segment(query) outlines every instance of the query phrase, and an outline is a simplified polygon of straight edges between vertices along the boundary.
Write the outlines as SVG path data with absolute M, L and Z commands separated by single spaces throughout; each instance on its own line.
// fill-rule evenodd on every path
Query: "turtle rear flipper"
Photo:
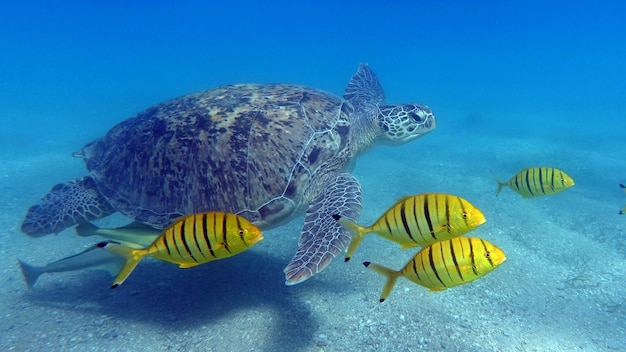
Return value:
M 350 233 L 341 226 L 331 215 L 338 214 L 350 220 L 357 221 L 362 208 L 362 198 L 360 186 L 356 178 L 349 174 L 343 173 L 338 175 L 330 184 L 326 186 L 324 191 L 314 199 L 308 209 L 301 235 L 298 250 L 289 264 L 284 270 L 286 278 L 286 285 L 294 285 L 306 280 L 321 271 L 340 253 L 344 251 L 351 239 Z
M 43 197 L 39 203 L 30 207 L 20 229 L 26 234 L 35 237 L 39 237 L 53 233 L 58 233 L 66 228 L 81 222 L 89 221 L 101 218 L 111 214 L 116 211 L 97 190 L 95 183 L 91 177 L 81 177 L 63 184 L 56 184 L 48 194 Z

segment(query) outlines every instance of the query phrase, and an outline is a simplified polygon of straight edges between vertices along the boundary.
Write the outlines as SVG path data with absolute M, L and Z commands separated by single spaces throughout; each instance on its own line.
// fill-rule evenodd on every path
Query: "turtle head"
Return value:
M 378 123 L 383 133 L 381 139 L 383 143 L 395 145 L 409 142 L 431 131 L 436 128 L 436 120 L 433 113 L 427 106 L 419 104 L 404 104 L 400 105 L 385 105 L 379 106 L 377 118 Z

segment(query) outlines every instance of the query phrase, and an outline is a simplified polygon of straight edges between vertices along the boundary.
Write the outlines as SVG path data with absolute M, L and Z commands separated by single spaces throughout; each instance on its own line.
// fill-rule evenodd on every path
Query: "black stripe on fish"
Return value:
M 203 215 L 195 215 L 194 218 L 193 228 L 194 230 L 194 241 L 197 249 L 204 259 L 208 258 L 207 257 L 204 250 L 203 241 L 202 224 L 198 222 L 203 221 L 204 217 Z
M 416 262 L 418 261 L 414 259 L 412 262 L 413 262 L 413 272 L 414 272 L 416 276 L 419 281 L 423 281 L 422 280 L 420 277 L 419 272 L 417 268 Z
M 424 235 L 420 227 L 418 216 L 419 212 L 418 214 L 417 208 L 418 204 L 417 200 L 419 200 L 419 198 L 415 198 L 414 200 L 413 207 L 413 215 L 415 222 L 418 234 L 419 234 L 423 242 L 424 241 L 425 241 Z
M 556 189 L 556 185 L 554 183 L 554 169 L 547 167 L 546 168 L 546 181 L 550 187 L 550 191 L 551 193 L 555 193 Z
M 384 218 L 385 224 L 390 235 L 393 235 L 393 231 L 390 223 L 389 222 L 389 214 L 385 214 Z
M 404 201 L 401 205 L 400 210 L 400 214 L 401 220 L 405 230 L 406 234 L 410 237 L 412 241 L 415 241 L 411 233 L 411 231 L 407 222 L 405 211 L 405 203 Z
M 538 171 L 539 171 L 539 185 L 541 192 L 541 193 L 546 194 L 545 186 L 543 183 L 543 169 L 541 166 Z
M 228 230 L 227 224 L 229 220 L 230 215 L 229 214 L 225 214 L 223 217 L 222 222 L 222 239 L 225 249 L 230 253 L 232 253 L 229 248 L 229 245 L 227 241 L 227 228 Z
M 191 250 L 187 241 L 186 225 L 190 218 L 188 218 L 183 221 L 181 225 L 180 236 L 186 252 L 187 252 L 188 256 L 194 260 L 195 262 L 199 262 L 198 261 L 194 256 Z
M 433 272 L 440 283 L 445 287 L 446 287 L 445 283 L 442 280 L 436 268 L 433 257 L 432 253 L 433 251 L 431 246 L 428 251 L 428 256 L 430 264 L 430 266 Z
M 477 269 L 475 261 L 475 255 L 472 243 L 472 240 L 468 238 L 469 248 L 470 246 L 470 252 L 469 254 L 471 259 L 471 263 L 472 269 L 475 275 L 478 275 Z
M 531 196 L 534 196 L 534 193 L 531 186 L 530 179 L 530 172 L 531 171 L 527 170 L 525 172 L 525 179 L 528 190 Z
M 428 204 L 428 199 L 430 195 L 428 195 L 424 197 L 424 213 L 430 233 L 433 239 L 437 239 L 436 238 L 432 224 L 431 220 L 430 215 Z
M 443 196 L 445 202 L 447 197 L 436 194 L 434 195 L 435 205 L 435 217 L 437 221 L 438 225 L 439 224 L 442 222 L 440 221 L 441 215 L 441 210 L 439 201 Z
M 181 233 L 180 229 L 178 232 L 174 226 L 173 232 L 174 246 L 178 254 L 179 258 L 183 258 L 183 254 L 181 251 L 182 247 L 184 246 L 181 242 L 183 241 L 180 237 Z M 180 224 L 182 229 L 184 224 L 184 220 L 178 223 Z
M 454 265 L 456 269 L 457 273 L 462 281 L 465 281 L 463 277 L 457 260 L 455 251 L 454 250 L 454 241 L 449 241 L 450 246 L 450 250 Z
M 174 234 L 173 229 L 172 227 L 171 231 L 166 231 L 163 236 L 163 243 L 167 251 L 169 257 L 172 257 L 172 253 L 170 247 L 171 244 L 170 243 L 168 238 L 168 234 L 172 233 L 172 240 L 174 240 L 173 236 Z
M 213 236 L 208 230 L 207 226 L 207 222 L 205 219 L 205 230 L 204 228 L 205 237 L 209 250 L 211 254 L 214 258 L 217 258 L 214 251 L 212 247 L 212 241 L 211 237 L 213 237 Z M 213 233 L 215 233 L 215 231 L 216 213 L 213 213 Z
M 443 244 L 442 246 L 440 242 L 438 246 L 440 250 L 439 253 L 441 256 L 444 268 L 445 269 L 447 274 L 448 274 L 448 279 L 449 277 L 451 283 L 453 283 L 452 275 L 451 275 L 449 266 L 446 259 L 447 259 L 444 251 Z

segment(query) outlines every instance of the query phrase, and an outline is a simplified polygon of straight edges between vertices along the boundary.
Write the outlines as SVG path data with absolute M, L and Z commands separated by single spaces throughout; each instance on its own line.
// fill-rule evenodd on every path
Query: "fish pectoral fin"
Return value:
M 201 263 L 181 263 L 180 265 L 179 263 L 179 268 L 184 268 L 182 269 L 190 268 L 194 267 L 200 264 Z
M 464 276 L 469 273 L 474 271 L 472 265 L 459 265 L 459 270 L 463 276 Z
M 449 229 L 449 225 L 445 225 L 445 224 L 433 229 L 433 233 L 439 233 L 445 231 L 447 231 Z

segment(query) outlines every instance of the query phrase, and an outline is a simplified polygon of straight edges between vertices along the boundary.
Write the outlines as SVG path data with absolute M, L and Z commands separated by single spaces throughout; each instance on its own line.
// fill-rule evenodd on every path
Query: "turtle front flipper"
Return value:
M 360 185 L 352 175 L 345 173 L 337 175 L 311 203 L 307 212 L 299 243 L 299 248 L 289 264 L 284 270 L 286 278 L 286 285 L 294 285 L 304 281 L 321 271 L 340 253 L 344 251 L 351 239 L 351 234 L 332 218 L 332 214 L 338 214 L 351 220 L 357 221 L 362 208 L 362 197 Z
M 48 194 L 43 197 L 39 203 L 30 207 L 20 229 L 27 235 L 38 237 L 53 233 L 58 233 L 66 228 L 81 222 L 89 221 L 101 218 L 111 214 L 116 211 L 98 191 L 94 181 L 91 177 L 83 177 L 61 184 L 55 185 Z

